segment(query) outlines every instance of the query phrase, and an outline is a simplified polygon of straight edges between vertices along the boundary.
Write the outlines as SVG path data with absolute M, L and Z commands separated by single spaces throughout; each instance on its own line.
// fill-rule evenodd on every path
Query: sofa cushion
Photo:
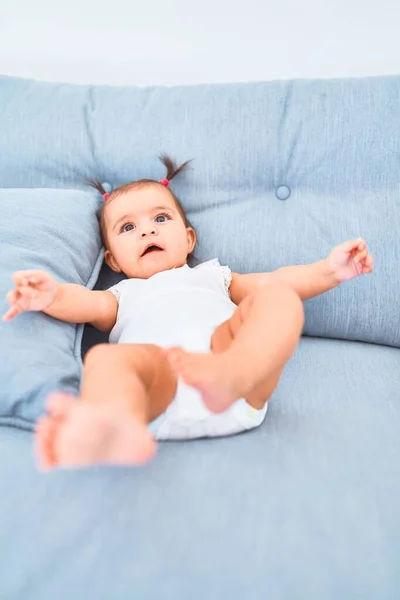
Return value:
M 0 221 L 0 310 L 3 315 L 8 307 L 5 297 L 8 290 L 12 288 L 11 276 L 14 271 L 22 269 L 45 269 L 62 282 L 75 282 L 92 288 L 97 279 L 102 260 L 102 253 L 96 212 L 99 206 L 98 194 L 73 190 L 39 189 L 0 189 L 0 205 L 2 217 Z M 20 315 L 8 323 L 0 322 L 0 423 L 28 427 L 43 411 L 45 398 L 51 390 L 59 389 L 76 393 L 79 387 L 81 368 L 80 350 L 83 327 L 61 322 L 40 313 L 29 312 Z
M 0 481 L 5 493 L 0 504 L 1 560 L 0 597 L 15 600 L 127 599 L 150 600 L 203 600 L 207 599 L 252 600 L 395 600 L 399 597 L 400 513 L 399 509 L 400 403 L 400 350 L 376 345 L 325 340 L 303 339 L 270 402 L 268 416 L 260 427 L 246 434 L 221 439 L 161 443 L 154 463 L 142 469 L 100 467 L 78 471 L 60 471 L 45 477 L 34 470 L 30 449 L 32 441 L 25 432 L 2 430 L 0 437 Z

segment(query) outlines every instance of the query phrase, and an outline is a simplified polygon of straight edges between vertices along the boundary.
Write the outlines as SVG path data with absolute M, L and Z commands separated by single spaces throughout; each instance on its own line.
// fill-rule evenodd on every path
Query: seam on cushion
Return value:
M 73 353 L 76 361 L 80 370 L 80 374 L 79 379 L 81 379 L 81 374 L 83 365 L 82 360 L 81 354 L 83 333 L 85 324 L 79 324 L 75 326 L 75 336 Z M 85 287 L 89 289 L 93 289 L 98 279 L 103 262 L 104 258 L 104 249 L 102 246 L 101 248 L 92 271 L 89 278 L 85 284 Z
M 21 430 L 32 432 L 34 431 L 36 421 L 27 420 L 20 417 L 12 417 L 2 416 L 0 419 L 0 429 L 3 427 L 8 427 L 15 428 Z
M 352 343 L 365 344 L 373 346 L 396 349 L 400 349 L 400 347 L 386 342 L 378 342 L 372 341 L 356 338 L 347 338 L 336 336 L 329 335 L 329 337 L 324 335 L 318 335 L 314 334 L 310 335 L 303 332 L 302 337 L 309 339 L 321 340 L 334 341 L 339 341 Z

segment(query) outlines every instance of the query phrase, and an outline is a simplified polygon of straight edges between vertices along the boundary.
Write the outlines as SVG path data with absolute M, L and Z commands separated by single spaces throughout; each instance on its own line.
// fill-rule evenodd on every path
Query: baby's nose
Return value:
M 154 227 L 152 228 L 142 230 L 141 235 L 142 238 L 147 236 L 148 235 L 155 235 L 156 233 L 156 228 Z

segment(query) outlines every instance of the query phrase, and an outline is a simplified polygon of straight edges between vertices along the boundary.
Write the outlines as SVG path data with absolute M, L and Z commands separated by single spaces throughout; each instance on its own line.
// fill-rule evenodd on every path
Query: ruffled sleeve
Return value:
M 115 297 L 116 298 L 118 303 L 120 302 L 121 291 L 119 283 L 107 289 L 107 291 L 111 292 Z
M 220 266 L 221 269 L 224 283 L 224 287 L 227 294 L 230 298 L 230 288 L 232 280 L 232 274 L 231 269 L 227 266 Z

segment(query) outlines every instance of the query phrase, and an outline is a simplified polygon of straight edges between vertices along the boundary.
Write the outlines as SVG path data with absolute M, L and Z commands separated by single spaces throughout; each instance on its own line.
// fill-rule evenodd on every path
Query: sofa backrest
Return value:
M 192 168 L 174 182 L 174 187 L 198 233 L 197 259 L 203 260 L 217 256 L 221 262 L 240 272 L 272 270 L 284 265 L 315 261 L 327 255 L 332 247 L 348 238 L 365 237 L 375 258 L 375 273 L 345 285 L 306 304 L 306 335 L 335 337 L 400 346 L 400 198 L 400 77 L 324 80 L 144 88 L 132 87 L 80 86 L 29 81 L 2 76 L 0 80 L 0 186 L 83 188 L 85 177 L 97 178 L 113 187 L 130 180 L 145 177 L 161 178 L 164 172 L 156 156 L 167 151 L 181 161 L 193 158 Z

